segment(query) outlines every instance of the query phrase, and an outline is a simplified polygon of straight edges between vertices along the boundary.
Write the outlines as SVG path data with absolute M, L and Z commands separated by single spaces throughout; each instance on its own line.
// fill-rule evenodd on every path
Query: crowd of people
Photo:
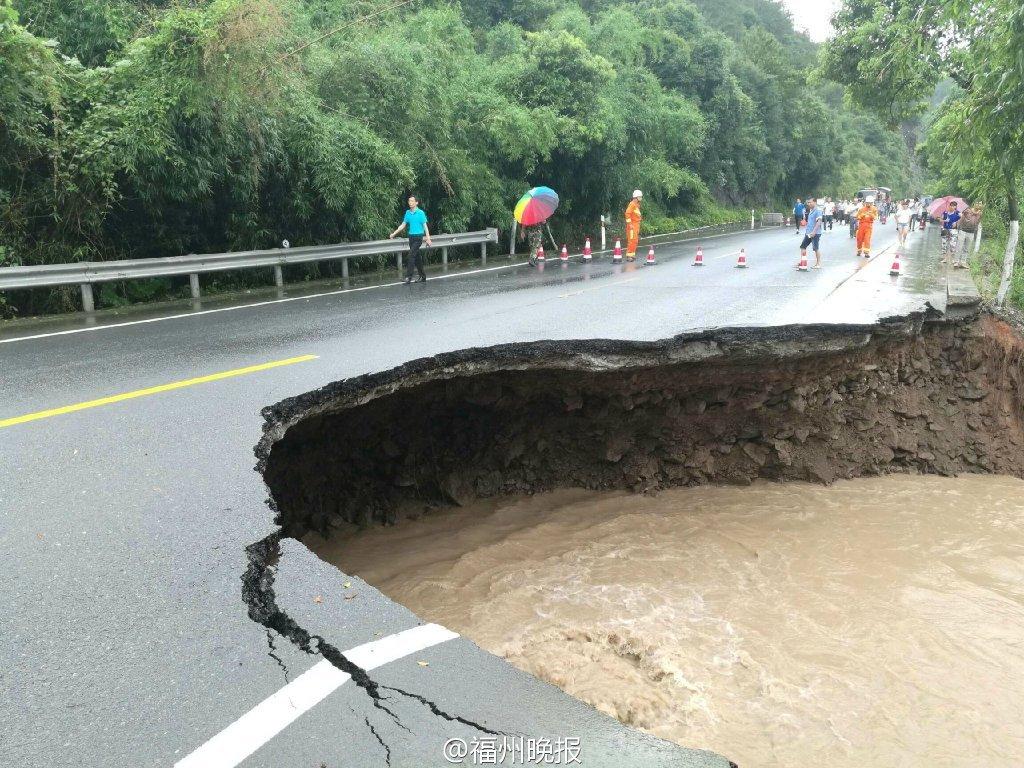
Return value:
M 848 224 L 856 221 L 856 214 L 864 201 L 849 199 L 835 200 L 829 196 L 820 200 L 814 198 L 815 207 L 821 211 L 824 228 L 830 230 L 834 228 L 835 223 Z M 795 224 L 798 231 L 802 230 L 802 224 L 809 204 L 812 200 L 803 201 L 798 198 L 793 211 Z M 881 201 L 878 205 L 879 216 L 885 220 L 891 212 L 887 201 Z
M 830 197 L 814 200 L 815 205 L 821 210 L 825 229 L 832 230 L 835 223 L 850 225 L 851 237 L 855 234 L 858 212 L 866 200 L 845 199 L 835 200 Z M 923 200 L 918 198 L 897 202 L 887 199 L 873 201 L 877 209 L 879 219 L 884 225 L 890 216 L 894 216 L 902 205 L 906 205 L 912 216 L 911 232 L 923 225 L 928 214 Z M 809 200 L 805 202 L 798 198 L 793 210 L 795 224 L 798 231 L 802 230 L 802 222 L 805 217 Z
M 813 249 L 815 256 L 814 268 L 821 268 L 820 238 L 824 230 L 832 230 L 836 222 L 849 225 L 850 237 L 856 237 L 857 257 L 870 258 L 873 230 L 875 221 L 885 224 L 891 215 L 896 223 L 898 244 L 901 248 L 905 246 L 910 233 L 926 227 L 931 217 L 926 199 L 916 198 L 896 201 L 886 198 L 879 200 L 870 195 L 860 200 L 840 199 L 797 199 L 793 209 L 793 218 L 797 233 L 804 235 L 800 248 L 801 256 L 798 268 L 806 268 L 807 249 Z M 962 211 L 957 201 L 951 201 L 934 219 L 940 227 L 942 247 L 942 263 L 953 261 L 953 268 L 966 268 L 959 245 L 959 234 L 964 222 L 980 220 L 980 207 Z
M 861 200 L 834 200 L 828 196 L 820 201 L 813 198 L 805 200 L 797 199 L 792 213 L 797 233 L 804 235 L 800 248 L 801 257 L 797 269 L 807 269 L 807 250 L 812 248 L 815 258 L 814 269 L 821 269 L 821 258 L 820 239 L 825 230 L 833 230 L 836 221 L 849 224 L 851 236 L 856 236 L 857 257 L 870 258 L 874 222 L 879 219 L 884 225 L 891 210 L 891 204 L 889 200 L 876 201 L 875 197 L 869 196 Z

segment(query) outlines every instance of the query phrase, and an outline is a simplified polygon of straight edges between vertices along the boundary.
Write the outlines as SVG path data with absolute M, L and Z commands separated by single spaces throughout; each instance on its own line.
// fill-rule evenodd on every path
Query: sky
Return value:
M 820 42 L 826 39 L 832 31 L 829 19 L 841 4 L 840 0 L 782 0 L 782 4 L 790 11 L 797 29 L 807 31 L 812 40 Z

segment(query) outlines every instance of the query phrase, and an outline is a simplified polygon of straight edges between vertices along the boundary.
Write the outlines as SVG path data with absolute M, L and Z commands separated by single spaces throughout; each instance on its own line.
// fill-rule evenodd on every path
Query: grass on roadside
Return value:
M 972 253 L 969 261 L 971 273 L 982 296 L 985 301 L 995 301 L 1001 277 L 1004 252 L 1008 233 L 1006 223 L 999 221 L 990 221 L 985 217 L 981 247 L 978 253 Z M 1024 309 L 1024 256 L 1019 245 L 1015 263 L 1015 268 L 1006 303 L 1020 309 Z

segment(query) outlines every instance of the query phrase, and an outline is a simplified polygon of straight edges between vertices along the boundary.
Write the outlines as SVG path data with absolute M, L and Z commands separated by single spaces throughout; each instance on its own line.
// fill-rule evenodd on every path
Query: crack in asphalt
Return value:
M 290 682 L 290 678 L 288 669 L 284 662 L 276 653 L 276 647 L 273 640 L 273 636 L 270 628 L 265 628 L 268 645 L 269 649 L 268 654 L 277 664 L 283 671 L 286 683 Z
M 364 669 L 351 661 L 339 650 L 319 635 L 312 634 L 300 626 L 278 606 L 274 589 L 275 563 L 279 556 L 279 545 L 282 534 L 278 532 L 248 547 L 246 551 L 250 563 L 242 577 L 243 587 L 242 591 L 249 617 L 266 629 L 271 656 L 284 669 L 287 680 L 288 670 L 276 653 L 272 633 L 278 633 L 308 655 L 318 655 L 349 675 L 353 682 L 369 696 L 374 707 L 386 713 L 396 725 L 408 733 L 413 733 L 401 720 L 398 714 L 383 702 L 393 700 L 381 694 L 382 689 L 416 700 L 425 706 L 436 716 L 450 722 L 458 722 L 486 734 L 497 735 L 502 734 L 461 716 L 450 714 L 422 695 L 394 687 L 381 685 L 372 679 Z M 372 734 L 385 750 L 387 765 L 390 766 L 391 751 L 367 716 L 364 721 Z
M 382 688 L 416 700 L 425 706 L 436 716 L 438 716 L 450 722 L 457 722 L 466 725 L 479 731 L 491 735 L 509 735 L 502 732 L 493 730 L 473 721 L 457 715 L 453 715 L 443 710 L 434 702 L 419 694 L 413 693 L 396 687 L 381 685 Z
M 337 668 L 348 674 L 354 683 L 369 695 L 375 708 L 385 712 L 399 725 L 404 727 L 398 715 L 383 703 L 386 699 L 379 692 L 379 685 L 371 679 L 365 670 L 349 660 L 344 654 L 321 636 L 313 634 L 303 628 L 278 606 L 274 589 L 275 570 L 273 564 L 279 556 L 280 531 L 248 547 L 249 565 L 242 577 L 243 587 L 242 591 L 250 619 L 286 638 L 308 655 L 320 655 Z
M 378 742 L 382 746 L 385 751 L 386 766 L 391 766 L 391 751 L 389 746 L 384 741 L 370 721 L 368 717 L 364 717 L 364 722 Z
M 364 716 L 364 721 L 368 729 L 385 751 L 385 759 L 387 767 L 391 765 L 391 748 L 386 744 L 381 736 L 370 721 L 368 716 Z M 358 717 L 359 713 L 351 706 L 349 708 L 353 715 Z

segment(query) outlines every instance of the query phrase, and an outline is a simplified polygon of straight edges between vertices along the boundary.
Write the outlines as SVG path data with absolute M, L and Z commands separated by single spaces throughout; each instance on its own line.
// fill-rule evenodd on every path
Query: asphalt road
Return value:
M 346 292 L 272 298 L 254 306 L 220 303 L 90 320 L 81 318 L 0 327 L 0 543 L 5 562 L 0 657 L 5 695 L 0 702 L 0 747 L 5 765 L 172 766 L 321 662 L 249 620 L 240 593 L 248 546 L 274 531 L 262 480 L 252 469 L 262 407 L 325 383 L 456 348 L 555 338 L 657 339 L 700 327 L 801 322 L 861 322 L 942 301 L 925 260 L 900 279 L 888 277 L 889 255 L 857 261 L 847 232 L 838 228 L 824 237 L 825 269 L 803 273 L 795 271 L 797 236 L 789 229 L 734 234 L 704 241 L 706 267 L 691 267 L 695 242 L 659 246 L 657 266 L 549 263 L 541 269 L 492 261 L 487 269 L 412 285 L 384 284 Z M 480 651 L 461 638 L 402 655 L 374 672 L 374 679 L 389 686 L 386 712 L 352 682 L 330 690 L 290 725 L 243 719 L 216 760 L 199 759 L 182 765 L 317 766 L 446 765 L 441 749 L 447 738 L 491 738 L 486 731 L 529 737 L 579 738 L 585 765 L 726 765 L 709 754 L 689 753 L 634 732 Z M 286 540 L 275 581 L 279 603 L 301 624 L 341 650 L 380 640 L 420 623 L 411 613 Z M 64 406 L 303 356 L 311 359 L 154 392 L 72 412 L 45 413 Z M 876 251 L 893 244 L 892 224 L 876 232 Z M 749 268 L 734 268 L 736 251 L 746 247 Z M 20 424 L 4 421 L 37 414 Z

